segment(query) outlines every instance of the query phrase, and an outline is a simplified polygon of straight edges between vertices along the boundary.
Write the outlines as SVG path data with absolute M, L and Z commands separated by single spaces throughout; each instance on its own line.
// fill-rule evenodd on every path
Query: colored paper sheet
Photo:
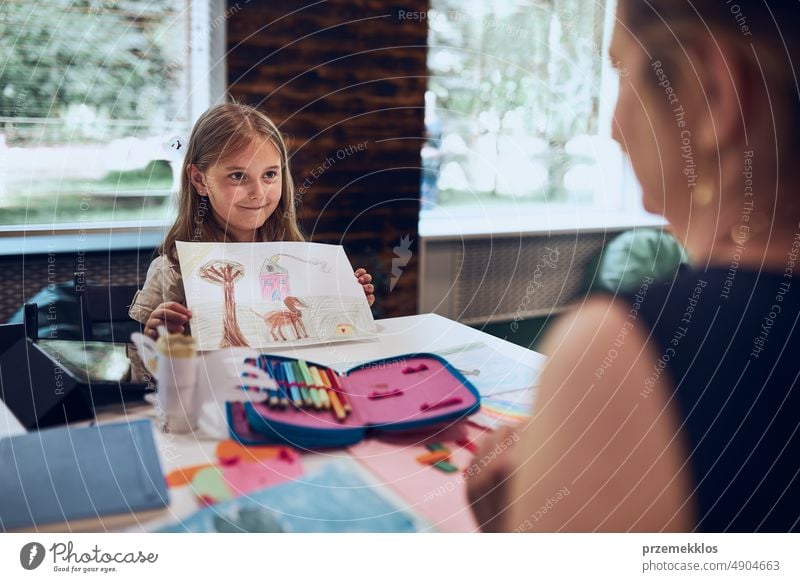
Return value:
M 520 424 L 530 418 L 533 407 L 535 395 L 535 388 L 501 395 L 487 397 L 482 399 L 480 411 L 469 418 L 470 422 L 489 429 L 495 429 L 501 426 L 512 426 Z
M 198 511 L 182 521 L 159 530 L 163 532 L 274 532 L 278 531 L 315 533 L 336 532 L 415 532 L 414 523 L 410 516 L 389 501 L 364 481 L 358 473 L 348 466 L 349 462 L 343 464 L 331 462 L 320 470 L 298 480 L 271 487 Z
M 218 443 L 216 450 L 216 456 L 222 464 L 228 464 L 240 460 L 247 462 L 251 462 L 278 457 L 284 450 L 288 451 L 287 447 L 279 446 L 246 446 L 231 439 L 227 439 Z
M 477 441 L 486 432 L 482 429 L 462 422 L 438 434 L 388 439 L 368 439 L 350 448 L 349 452 L 383 483 L 394 490 L 409 503 L 409 507 L 427 518 L 435 529 L 444 532 L 470 532 L 478 530 L 478 526 L 469 508 L 466 490 L 466 480 L 462 473 L 473 462 L 473 453 L 457 444 L 458 440 Z M 434 442 L 441 443 L 453 452 L 449 461 L 459 469 L 456 473 L 446 473 L 432 466 L 420 463 L 416 458 L 430 452 L 425 445 Z
M 279 457 L 270 459 L 263 459 L 259 461 L 233 463 L 222 467 L 222 475 L 227 485 L 235 496 L 247 494 L 274 485 L 299 478 L 303 473 L 303 466 L 299 458 L 289 460 Z

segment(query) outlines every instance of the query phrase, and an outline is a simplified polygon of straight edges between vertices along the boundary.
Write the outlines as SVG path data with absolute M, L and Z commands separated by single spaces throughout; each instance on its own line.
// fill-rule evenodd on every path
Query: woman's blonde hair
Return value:
M 283 137 L 273 122 L 265 115 L 253 107 L 237 103 L 225 103 L 211 108 L 202 115 L 195 124 L 188 142 L 183 163 L 178 198 L 178 215 L 157 252 L 162 255 L 166 255 L 173 263 L 178 264 L 176 241 L 198 242 L 226 242 L 230 240 L 223 225 L 219 224 L 210 209 L 207 197 L 200 196 L 189 179 L 189 167 L 193 164 L 202 172 L 223 159 L 242 151 L 256 138 L 266 139 L 273 144 L 280 154 L 282 190 L 279 204 L 264 225 L 257 230 L 255 240 L 259 242 L 266 241 L 304 241 L 298 225 L 295 204 L 295 189 L 289 166 L 288 150 Z
M 772 101 L 769 105 L 782 120 L 777 129 L 782 135 L 777 136 L 784 154 L 793 156 L 793 145 L 798 145 L 796 123 L 800 118 L 800 105 L 795 67 L 800 61 L 800 40 L 795 29 L 800 22 L 800 3 L 796 0 L 783 0 L 768 3 L 764 0 L 738 0 L 731 2 L 720 0 L 620 0 L 622 19 L 631 32 L 653 56 L 662 62 L 664 70 L 676 79 L 680 70 L 689 70 L 684 52 L 698 38 L 710 38 L 724 42 L 726 57 L 737 56 L 744 62 L 758 84 L 763 86 Z

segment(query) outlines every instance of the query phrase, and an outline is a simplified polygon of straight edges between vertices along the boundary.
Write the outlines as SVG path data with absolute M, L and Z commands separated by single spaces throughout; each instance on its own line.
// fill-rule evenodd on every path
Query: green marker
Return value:
M 313 377 L 305 361 L 299 360 L 298 363 L 300 369 L 303 377 L 306 383 L 310 387 L 315 385 Z

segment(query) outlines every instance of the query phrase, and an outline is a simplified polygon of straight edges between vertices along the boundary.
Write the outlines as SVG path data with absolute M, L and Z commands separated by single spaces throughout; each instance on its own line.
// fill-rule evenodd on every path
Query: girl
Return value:
M 149 268 L 144 286 L 136 295 L 129 311 L 130 316 L 144 325 L 144 333 L 154 338 L 158 335 L 158 326 L 164 326 L 171 333 L 184 331 L 192 316 L 186 306 L 175 241 L 221 242 L 303 241 L 303 237 L 298 227 L 294 198 L 294 185 L 290 172 L 286 145 L 281 133 L 270 119 L 254 108 L 236 103 L 227 103 L 211 108 L 198 119 L 191 134 L 184 160 L 177 217 Z M 355 272 L 371 306 L 375 299 L 371 276 L 362 268 Z

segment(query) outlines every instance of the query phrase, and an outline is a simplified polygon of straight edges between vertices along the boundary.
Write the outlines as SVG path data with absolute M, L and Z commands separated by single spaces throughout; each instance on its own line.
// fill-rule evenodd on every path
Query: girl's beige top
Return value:
M 172 263 L 166 255 L 162 255 L 153 260 L 148 270 L 143 288 L 137 292 L 129 311 L 130 318 L 145 324 L 154 310 L 161 303 L 174 301 L 186 306 L 186 300 L 179 266 Z
M 129 316 L 140 323 L 145 324 L 156 307 L 163 303 L 174 301 L 186 306 L 186 300 L 179 266 L 174 264 L 164 254 L 151 261 L 143 288 L 136 293 L 129 311 Z M 151 383 L 152 377 L 145 367 L 135 347 L 129 343 L 127 351 L 131 364 L 131 381 Z

